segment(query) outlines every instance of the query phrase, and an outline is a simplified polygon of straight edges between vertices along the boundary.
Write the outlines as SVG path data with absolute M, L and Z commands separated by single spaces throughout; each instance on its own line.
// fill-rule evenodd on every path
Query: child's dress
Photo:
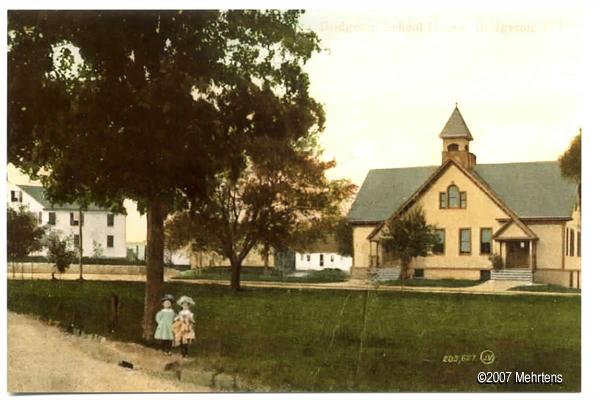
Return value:
M 174 345 L 178 347 L 181 343 L 185 345 L 191 343 L 195 338 L 194 324 L 195 324 L 193 313 L 189 309 L 185 309 L 180 311 L 176 318 L 176 321 L 173 327 L 173 330 L 175 334 Z
M 160 340 L 174 340 L 172 329 L 173 322 L 176 316 L 175 311 L 170 308 L 164 308 L 156 314 L 155 319 L 158 325 L 155 332 L 154 338 Z

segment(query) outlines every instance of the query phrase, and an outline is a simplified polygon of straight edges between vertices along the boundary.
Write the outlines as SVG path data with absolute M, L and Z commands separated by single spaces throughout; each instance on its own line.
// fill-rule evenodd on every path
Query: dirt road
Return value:
M 34 392 L 206 392 L 215 390 L 208 387 L 176 380 L 175 375 L 172 371 L 164 371 L 164 365 L 170 361 L 169 356 L 163 355 L 159 352 L 136 344 L 97 340 L 68 334 L 55 327 L 30 317 L 8 312 L 8 391 L 13 393 Z M 134 364 L 135 369 L 128 369 L 118 366 L 119 360 L 128 360 Z

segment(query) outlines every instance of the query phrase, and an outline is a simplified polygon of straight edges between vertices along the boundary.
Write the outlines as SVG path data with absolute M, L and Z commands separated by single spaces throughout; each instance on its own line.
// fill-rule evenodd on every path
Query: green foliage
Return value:
M 423 210 L 420 206 L 415 206 L 407 212 L 396 218 L 388 222 L 387 229 L 382 238 L 382 242 L 383 248 L 387 255 L 400 260 L 402 269 L 402 279 L 407 278 L 410 261 L 414 258 L 419 256 L 424 257 L 428 255 L 437 241 L 437 237 L 435 234 L 435 226 L 427 224 L 425 214 Z
M 234 295 L 224 286 L 175 283 L 166 283 L 166 292 L 176 296 L 187 295 L 200 300 L 194 308 L 197 342 L 190 347 L 191 360 L 182 379 L 197 380 L 196 369 L 214 365 L 254 386 L 263 387 L 268 391 L 335 392 L 359 391 L 370 392 L 469 392 L 578 391 L 581 386 L 581 296 L 481 295 L 370 291 L 367 306 L 368 314 L 359 375 L 356 371 L 362 328 L 362 311 L 364 292 L 344 290 L 247 289 Z M 10 311 L 34 315 L 60 322 L 65 328 L 73 324 L 86 331 L 122 341 L 138 341 L 140 329 L 138 317 L 143 311 L 144 285 L 138 282 L 62 281 L 53 283 L 41 281 L 9 282 L 7 304 Z M 546 371 L 563 373 L 563 385 L 523 384 L 479 385 L 474 378 L 478 372 L 487 368 L 479 360 L 479 353 L 486 349 L 492 350 L 497 357 L 490 370 L 505 371 Z M 109 325 L 111 296 L 114 292 L 119 295 L 119 322 L 112 333 Z M 444 355 L 477 354 L 476 362 L 443 363 Z
M 501 255 L 494 253 L 488 257 L 488 259 L 491 263 L 494 270 L 500 270 L 504 268 L 504 262 L 501 256 Z
M 36 216 L 25 206 L 21 206 L 17 211 L 9 207 L 7 209 L 7 256 L 9 260 L 21 260 L 26 257 L 31 253 L 41 250 L 43 246 L 42 240 L 45 234 L 45 228 L 38 226 L 38 221 Z
M 101 243 L 94 240 L 93 243 L 93 258 L 103 258 L 104 253 L 103 248 Z
M 317 150 L 304 144 L 299 146 L 297 141 L 264 139 L 251 144 L 243 169 L 216 176 L 217 186 L 206 202 L 193 206 L 189 212 L 176 214 L 166 224 L 167 243 L 172 247 L 184 246 L 191 242 L 194 249 L 214 251 L 230 260 L 232 266 L 240 265 L 252 249 L 261 245 L 279 250 L 289 247 L 302 247 L 322 234 L 322 227 L 334 218 L 339 218 L 341 203 L 353 193 L 355 186 L 344 180 L 329 181 L 325 176 L 326 170 L 334 166 L 334 162 L 323 162 L 317 158 Z M 234 280 L 240 269 L 232 268 L 232 288 L 236 289 Z
M 559 161 L 562 176 L 565 178 L 577 183 L 581 183 L 581 133 L 580 135 L 575 136 L 571 143 L 569 148 L 560 156 Z
M 57 233 L 53 232 L 48 235 L 46 242 L 46 246 L 48 250 L 48 258 L 49 262 L 53 263 L 59 272 L 62 273 L 66 271 L 75 260 L 76 254 L 73 250 L 69 250 L 70 244 L 69 240 L 65 239 L 61 239 Z
M 349 221 L 345 218 L 340 218 L 338 222 L 334 226 L 334 231 L 335 237 L 340 255 L 353 257 L 353 230 L 352 226 Z

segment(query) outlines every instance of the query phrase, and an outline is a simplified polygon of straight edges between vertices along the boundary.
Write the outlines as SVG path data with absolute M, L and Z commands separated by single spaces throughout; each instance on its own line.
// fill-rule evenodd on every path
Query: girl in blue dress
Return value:
M 163 308 L 156 314 L 155 319 L 157 323 L 157 327 L 155 331 L 154 338 L 159 341 L 161 349 L 162 349 L 164 354 L 171 354 L 171 344 L 174 338 L 172 330 L 173 322 L 176 316 L 175 311 L 171 308 L 175 298 L 171 295 L 166 295 L 161 299 Z

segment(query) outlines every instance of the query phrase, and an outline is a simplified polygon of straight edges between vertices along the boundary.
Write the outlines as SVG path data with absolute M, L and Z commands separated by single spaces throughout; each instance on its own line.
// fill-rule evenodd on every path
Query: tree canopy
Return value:
M 43 238 L 45 234 L 45 229 L 38 225 L 38 219 L 27 207 L 22 206 L 17 209 L 7 207 L 7 255 L 9 260 L 20 260 L 32 253 L 41 250 L 43 246 Z
M 56 202 L 74 201 L 109 206 L 120 205 L 124 197 L 136 201 L 140 210 L 147 212 L 147 275 L 144 338 L 151 338 L 154 312 L 159 308 L 163 280 L 164 222 L 168 212 L 205 201 L 222 186 L 221 174 L 238 175 L 244 168 L 246 146 L 254 139 L 298 138 L 322 130 L 324 122 L 323 108 L 308 94 L 309 80 L 303 66 L 313 53 L 320 50 L 317 35 L 299 26 L 300 11 L 257 10 L 157 11 L 8 11 L 8 160 L 31 177 L 40 179 L 50 200 Z
M 577 183 L 581 183 L 581 133 L 574 137 L 568 149 L 560 156 L 559 161 L 562 176 L 565 178 Z

